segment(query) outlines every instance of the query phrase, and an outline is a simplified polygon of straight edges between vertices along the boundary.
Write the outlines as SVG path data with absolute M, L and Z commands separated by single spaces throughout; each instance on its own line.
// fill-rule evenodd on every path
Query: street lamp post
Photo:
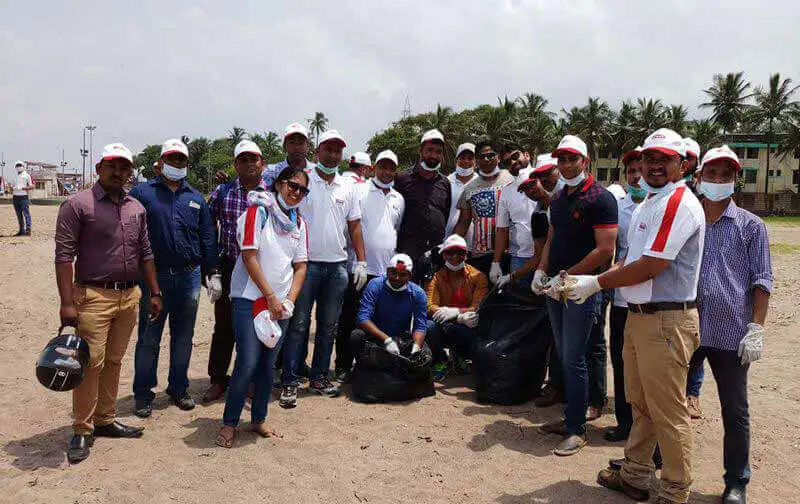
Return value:
M 83 164 L 81 182 L 81 188 L 85 187 L 86 167 L 86 159 L 87 155 L 86 144 L 86 129 L 84 126 L 83 133 L 83 146 L 81 150 L 81 155 L 83 159 Z
M 92 145 L 93 135 L 93 131 L 97 128 L 96 125 L 88 125 L 84 128 L 89 131 L 89 146 L 90 144 L 89 150 L 90 166 L 93 159 L 93 149 Z M 90 170 L 90 182 L 93 182 L 94 172 Z
M 4 168 L 6 164 L 5 160 L 4 159 L 4 153 L 0 152 L 0 193 L 4 193 L 5 185 L 6 181 L 5 180 Z

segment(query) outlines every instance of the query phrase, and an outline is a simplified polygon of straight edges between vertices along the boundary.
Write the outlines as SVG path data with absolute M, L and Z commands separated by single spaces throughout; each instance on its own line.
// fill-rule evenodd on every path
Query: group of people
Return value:
M 194 408 L 187 376 L 201 285 L 205 285 L 214 307 L 215 320 L 208 365 L 209 384 L 202 401 L 226 400 L 217 445 L 233 447 L 245 400 L 252 399 L 250 428 L 265 438 L 275 432 L 266 422 L 270 392 L 278 386 L 280 407 L 297 407 L 299 387 L 307 379 L 310 392 L 333 398 L 350 378 L 361 348 L 368 340 L 395 354 L 431 349 L 434 379 L 467 370 L 479 323 L 479 306 L 491 289 L 516 288 L 544 297 L 553 332 L 547 385 L 536 393 L 538 406 L 564 403 L 564 421 L 540 426 L 541 433 L 561 435 L 555 455 L 575 455 L 586 445 L 586 423 L 600 416 L 605 405 L 605 314 L 610 303 L 611 358 L 614 371 L 616 427 L 605 434 L 611 441 L 626 441 L 625 457 L 599 472 L 598 483 L 638 500 L 646 499 L 657 462 L 661 470 L 660 503 L 687 502 L 691 480 L 692 432 L 687 391 L 691 363 L 708 359 L 718 385 L 724 422 L 725 502 L 743 502 L 750 475 L 747 376 L 749 364 L 760 357 L 772 275 L 764 222 L 732 202 L 734 182 L 741 168 L 735 154 L 725 146 L 709 150 L 701 160 L 698 144 L 664 128 L 652 133 L 640 147 L 622 156 L 627 186 L 606 189 L 592 178 L 587 144 L 575 136 L 565 135 L 554 152 L 533 158 L 515 144 L 465 143 L 456 148 L 455 171 L 447 177 L 440 170 L 445 154 L 445 137 L 435 129 L 422 134 L 417 164 L 400 173 L 395 152 L 354 153 L 344 174 L 338 171 L 347 142 L 336 129 L 320 133 L 312 162 L 308 160 L 309 134 L 302 124 L 292 123 L 284 131 L 285 161 L 266 166 L 258 145 L 246 139 L 234 147 L 235 178 L 220 184 L 207 200 L 186 182 L 189 159 L 187 146 L 175 138 L 164 142 L 154 178 L 125 193 L 123 187 L 132 173 L 133 154 L 122 144 L 108 144 L 96 166 L 98 183 L 68 199 L 58 212 L 55 259 L 62 325 L 74 326 L 89 346 L 91 358 L 83 381 L 73 392 L 74 434 L 67 451 L 71 463 L 86 459 L 95 437 L 140 437 L 143 429 L 116 421 L 115 406 L 121 360 L 138 319 L 133 390 L 135 415 L 151 416 L 162 329 L 170 319 L 168 392 L 171 402 L 185 411 Z M 310 368 L 306 363 L 312 309 L 316 304 L 316 329 Z M 332 377 L 330 371 L 334 346 L 337 354 Z

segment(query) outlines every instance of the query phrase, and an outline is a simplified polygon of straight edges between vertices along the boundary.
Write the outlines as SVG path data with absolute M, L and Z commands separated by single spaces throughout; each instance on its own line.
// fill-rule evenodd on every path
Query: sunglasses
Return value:
M 300 192 L 301 195 L 304 196 L 308 195 L 310 191 L 308 188 L 296 182 L 292 181 L 285 181 L 290 191 L 295 192 Z
M 498 155 L 497 154 L 496 152 L 486 152 L 488 153 L 483 153 L 479 155 L 479 159 L 484 160 L 489 160 L 494 158 Z

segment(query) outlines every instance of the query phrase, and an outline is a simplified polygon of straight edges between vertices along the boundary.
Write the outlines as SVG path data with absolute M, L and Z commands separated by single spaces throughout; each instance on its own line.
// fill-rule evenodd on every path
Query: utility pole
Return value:
M 85 127 L 89 132 L 89 145 L 90 145 L 89 149 L 90 165 L 94 158 L 93 154 L 94 156 L 92 144 L 93 138 L 93 132 L 98 127 L 90 124 Z M 93 183 L 94 176 L 94 172 L 90 170 L 90 183 Z
M 6 164 L 5 160 L 4 159 L 4 152 L 0 151 L 0 193 L 4 193 L 5 185 L 5 179 L 4 168 Z
M 81 155 L 83 159 L 83 164 L 81 182 L 81 189 L 85 187 L 86 169 L 86 159 L 87 155 L 86 144 L 86 129 L 84 126 L 83 131 L 83 146 L 81 150 Z

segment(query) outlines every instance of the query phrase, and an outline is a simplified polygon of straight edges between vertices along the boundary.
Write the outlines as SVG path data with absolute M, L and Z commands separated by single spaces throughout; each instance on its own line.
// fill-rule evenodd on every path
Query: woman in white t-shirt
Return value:
M 308 193 L 309 176 L 302 170 L 287 167 L 278 176 L 274 184 L 274 193 L 252 190 L 248 196 L 249 207 L 237 222 L 237 238 L 241 251 L 234 268 L 231 281 L 231 292 L 234 334 L 236 343 L 236 359 L 228 390 L 222 425 L 216 440 L 217 445 L 228 448 L 232 446 L 250 382 L 255 384 L 251 408 L 251 428 L 263 437 L 270 437 L 275 433 L 266 422 L 268 402 L 272 386 L 275 359 L 280 349 L 287 326 L 306 275 L 307 249 L 307 233 L 305 223 L 295 209 Z

